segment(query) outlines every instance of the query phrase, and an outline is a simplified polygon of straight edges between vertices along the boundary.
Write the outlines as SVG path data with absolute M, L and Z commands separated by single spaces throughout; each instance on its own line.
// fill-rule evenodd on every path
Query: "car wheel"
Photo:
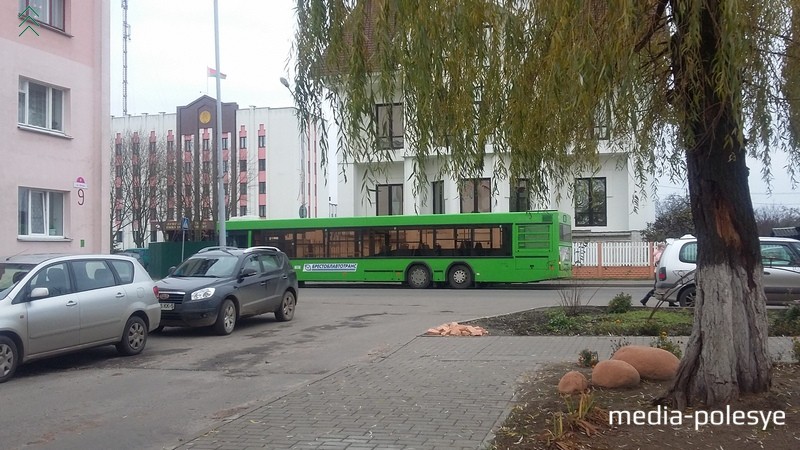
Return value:
M 292 320 L 295 311 L 296 305 L 296 298 L 293 292 L 287 290 L 284 294 L 281 304 L 279 308 L 275 310 L 275 314 L 276 320 L 283 322 Z
M 470 287 L 472 284 L 472 272 L 468 266 L 459 264 L 452 267 L 448 275 L 448 281 L 450 286 L 455 289 L 462 289 Z
M 231 299 L 225 299 L 222 303 L 215 323 L 213 326 L 215 333 L 219 335 L 229 335 L 234 330 L 237 318 L 236 308 L 235 305 Z
M 13 376 L 19 363 L 17 347 L 13 340 L 5 336 L 0 336 L 0 383 L 6 382 L 8 380 Z
M 131 356 L 141 353 L 145 346 L 148 334 L 145 322 L 139 316 L 131 316 L 128 320 L 125 326 L 125 330 L 120 341 L 116 346 L 119 353 L 126 356 Z
M 696 286 L 690 286 L 685 289 L 679 294 L 678 299 L 679 303 L 681 307 L 695 307 L 696 291 Z
M 423 289 L 428 287 L 431 282 L 431 276 L 429 271 L 424 265 L 417 264 L 408 269 L 406 279 L 407 283 L 411 288 L 418 289 Z

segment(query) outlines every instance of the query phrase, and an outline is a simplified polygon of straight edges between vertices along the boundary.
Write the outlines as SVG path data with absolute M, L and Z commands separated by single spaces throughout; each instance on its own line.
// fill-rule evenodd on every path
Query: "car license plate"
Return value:
M 169 311 L 170 310 L 174 310 L 175 303 L 161 303 L 161 310 L 165 310 Z

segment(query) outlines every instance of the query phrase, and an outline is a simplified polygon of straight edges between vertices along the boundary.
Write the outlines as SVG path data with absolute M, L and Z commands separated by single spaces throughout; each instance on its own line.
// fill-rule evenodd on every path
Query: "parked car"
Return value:
M 157 284 L 162 313 L 162 325 L 196 327 L 211 326 L 217 334 L 224 335 L 231 334 L 239 318 L 273 312 L 278 321 L 288 321 L 293 319 L 298 297 L 298 283 L 296 274 L 285 254 L 275 247 L 255 247 L 244 249 L 229 247 L 209 247 L 188 258 Z
M 150 256 L 149 249 L 145 248 L 128 248 L 119 253 L 120 254 L 125 256 L 129 256 L 133 257 L 139 261 L 145 269 L 148 269 L 150 261 Z
M 160 325 L 160 311 L 155 284 L 143 267 L 133 258 L 116 255 L 70 255 L 33 254 L 14 256 L 0 260 L 0 384 L 11 378 L 19 365 L 32 360 L 97 346 L 113 344 L 122 355 L 134 355 L 140 353 L 145 347 L 149 331 Z
M 768 303 L 783 303 L 800 299 L 800 241 L 793 239 L 773 237 L 760 237 L 760 243 L 764 275 L 762 279 Z M 697 239 L 690 235 L 686 235 L 669 243 L 662 254 L 657 272 L 655 291 L 657 297 L 662 297 L 671 303 L 677 302 L 682 306 L 694 307 L 696 292 L 694 274 L 697 258 Z

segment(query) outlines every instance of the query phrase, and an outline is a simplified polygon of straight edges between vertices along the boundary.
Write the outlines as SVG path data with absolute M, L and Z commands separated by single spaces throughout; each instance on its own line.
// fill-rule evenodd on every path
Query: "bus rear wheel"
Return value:
M 451 268 L 448 275 L 448 281 L 450 286 L 455 289 L 462 289 L 470 287 L 472 284 L 472 273 L 469 267 L 465 265 L 459 264 Z
M 416 289 L 425 289 L 431 284 L 431 277 L 430 272 L 424 265 L 417 264 L 410 267 L 407 272 L 406 279 L 407 282 L 410 287 Z

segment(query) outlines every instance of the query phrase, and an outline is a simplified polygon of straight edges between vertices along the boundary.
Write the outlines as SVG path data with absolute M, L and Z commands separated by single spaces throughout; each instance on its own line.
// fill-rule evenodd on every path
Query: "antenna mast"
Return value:
M 128 66 L 127 59 L 127 42 L 131 39 L 130 26 L 127 20 L 128 4 L 128 0 L 122 0 L 123 20 L 123 25 L 122 29 L 123 35 L 123 81 L 122 79 L 123 87 L 123 116 L 127 116 L 127 89 L 128 85 L 127 70 Z

